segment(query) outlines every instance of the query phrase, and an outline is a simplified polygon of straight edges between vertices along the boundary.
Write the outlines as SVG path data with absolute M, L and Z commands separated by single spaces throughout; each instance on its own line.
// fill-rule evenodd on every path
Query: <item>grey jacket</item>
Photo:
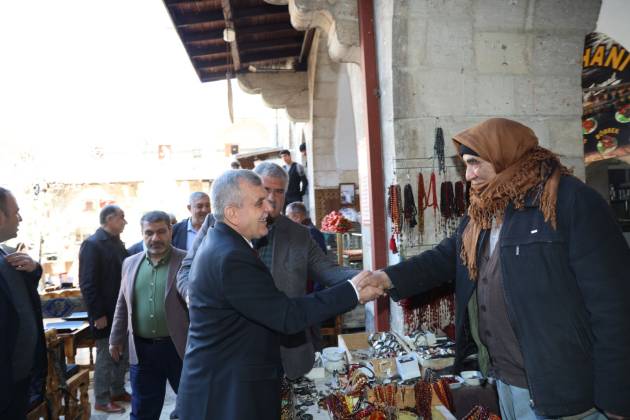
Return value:
M 351 278 L 360 271 L 338 266 L 329 256 L 325 255 L 318 245 L 311 237 L 307 228 L 281 215 L 275 221 L 273 240 L 269 246 L 273 246 L 271 271 L 276 287 L 291 298 L 306 295 L 307 278 L 324 285 L 330 286 Z M 302 376 L 312 368 L 314 360 L 314 348 L 312 343 L 309 339 L 307 342 L 294 347 L 281 347 L 282 363 L 286 376 L 292 379 Z M 181 296 L 187 300 L 188 292 L 188 277 L 192 261 L 210 226 L 214 225 L 214 218 L 207 217 L 198 233 L 192 246 L 183 261 L 177 276 L 177 288 Z M 305 336 L 310 337 L 308 330 Z
M 141 262 L 146 256 L 145 251 L 129 257 L 124 260 L 122 268 L 122 279 L 109 341 L 110 345 L 122 345 L 125 339 L 128 339 L 129 359 L 130 364 L 138 364 L 138 358 L 133 337 L 133 291 L 137 273 Z M 185 255 L 185 251 L 171 246 L 171 252 L 165 298 L 165 308 L 168 331 L 178 353 L 183 360 L 186 344 L 189 323 L 187 307 L 177 292 L 175 285 L 176 274 L 181 262 Z

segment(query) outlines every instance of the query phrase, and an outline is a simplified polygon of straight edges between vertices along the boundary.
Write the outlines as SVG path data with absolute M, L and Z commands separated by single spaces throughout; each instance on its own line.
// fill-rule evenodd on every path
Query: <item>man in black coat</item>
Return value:
M 630 303 L 630 279 L 627 266 L 630 250 L 607 204 L 599 194 L 571 175 L 553 153 L 539 146 L 534 132 L 520 123 L 496 117 L 456 135 L 453 140 L 466 165 L 466 178 L 472 185 L 468 214 L 453 237 L 447 238 L 435 248 L 386 269 L 370 279 L 381 283 L 395 300 L 427 291 L 444 283 L 455 281 L 456 299 L 456 367 L 467 354 L 477 353 L 481 369 L 497 380 L 502 419 L 524 419 L 569 417 L 592 420 L 610 418 L 630 417 Z
M 47 371 L 46 347 L 44 338 L 40 298 L 37 291 L 37 285 L 42 273 L 42 267 L 27 254 L 19 252 L 8 254 L 0 247 L 0 341 L 0 364 L 4 367 L 0 380 L 0 419 L 22 420 L 26 418 L 29 401 L 29 391 L 32 383 L 39 387 L 42 394 Z M 7 190 L 0 186 L 0 243 L 16 237 L 21 218 L 15 197 Z
M 293 161 L 289 150 L 282 150 L 280 153 L 281 157 L 285 163 L 283 166 L 288 175 L 288 185 L 286 191 L 285 207 L 292 202 L 303 201 L 303 197 L 307 193 L 308 183 L 304 167 L 300 164 Z
M 358 290 L 357 285 L 367 273 L 361 273 L 350 281 L 346 281 L 316 294 L 291 299 L 277 289 L 269 271 L 252 247 L 251 240 L 267 235 L 267 217 L 271 207 L 261 180 L 254 172 L 246 170 L 230 170 L 218 177 L 212 184 L 212 208 L 216 221 L 213 229 L 209 229 L 192 264 L 188 288 L 190 325 L 186 352 L 178 396 L 179 415 L 183 419 L 277 420 L 280 415 L 280 380 L 282 369 L 280 355 L 280 338 L 278 333 L 289 334 L 296 333 L 311 325 L 351 309 L 358 303 L 377 297 L 381 292 L 380 288 L 366 287 Z
M 122 209 L 115 205 L 107 205 L 100 212 L 100 228 L 91 236 L 82 243 L 79 254 L 79 282 L 96 345 L 97 353 L 94 371 L 95 410 L 111 413 L 122 413 L 125 409 L 115 402 L 130 402 L 132 397 L 124 389 L 124 377 L 129 362 L 126 354 L 118 361 L 114 361 L 109 352 L 109 337 L 120 287 L 122 262 L 129 255 L 119 237 L 127 223 Z

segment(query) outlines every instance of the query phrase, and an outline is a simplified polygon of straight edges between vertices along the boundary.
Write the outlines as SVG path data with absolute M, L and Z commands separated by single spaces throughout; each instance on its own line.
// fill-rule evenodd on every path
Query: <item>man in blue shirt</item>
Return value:
M 201 192 L 193 192 L 190 196 L 187 207 L 192 216 L 178 223 L 173 226 L 173 232 L 172 245 L 177 248 L 184 250 L 188 250 L 192 244 L 198 232 L 206 217 L 210 212 L 210 200 L 208 194 Z

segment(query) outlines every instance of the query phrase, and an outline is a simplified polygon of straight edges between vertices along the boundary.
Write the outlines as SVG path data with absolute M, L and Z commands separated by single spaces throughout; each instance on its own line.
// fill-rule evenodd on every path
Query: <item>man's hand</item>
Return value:
M 363 288 L 369 286 L 373 287 L 377 287 L 385 291 L 392 287 L 392 283 L 388 275 L 383 271 L 376 271 L 371 273 L 371 275 L 362 277 L 357 286 L 359 291 Z
M 111 356 L 113 360 L 117 362 L 120 360 L 120 356 L 122 355 L 123 347 L 122 345 L 110 345 L 109 347 L 109 351 Z
M 16 252 L 11 254 L 6 257 L 6 261 L 14 267 L 17 271 L 31 272 L 35 271 L 38 267 L 38 263 L 31 258 L 28 254 L 21 252 Z
M 607 419 L 618 420 L 622 420 L 630 418 L 613 414 L 607 411 L 605 411 L 605 415 L 609 418 Z
M 372 274 L 370 271 L 362 271 L 354 277 L 351 280 L 357 291 L 359 295 L 359 302 L 362 304 L 375 299 L 383 295 L 384 293 L 382 289 L 377 286 L 370 284 L 368 280 Z
M 107 327 L 108 323 L 107 317 L 106 316 L 102 316 L 94 321 L 94 325 L 96 329 L 103 329 Z

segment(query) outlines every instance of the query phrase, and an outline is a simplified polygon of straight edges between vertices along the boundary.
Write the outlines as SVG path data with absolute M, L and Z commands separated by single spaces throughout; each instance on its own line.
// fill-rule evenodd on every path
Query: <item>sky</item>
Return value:
M 155 0 L 65 0 L 54 2 L 47 0 L 6 2 L 0 17 L 0 139 L 4 157 L 0 155 L 0 165 L 7 168 L 6 159 L 25 159 L 34 168 L 46 167 L 46 172 L 54 172 L 55 168 L 70 165 L 79 157 L 93 152 L 96 145 L 123 153 L 137 151 L 148 145 L 177 143 L 180 147 L 211 143 L 222 131 L 229 129 L 226 81 L 201 84 L 175 30 L 163 2 Z M 265 107 L 259 95 L 249 95 L 241 91 L 233 80 L 235 111 L 237 119 L 271 115 L 272 110 Z

